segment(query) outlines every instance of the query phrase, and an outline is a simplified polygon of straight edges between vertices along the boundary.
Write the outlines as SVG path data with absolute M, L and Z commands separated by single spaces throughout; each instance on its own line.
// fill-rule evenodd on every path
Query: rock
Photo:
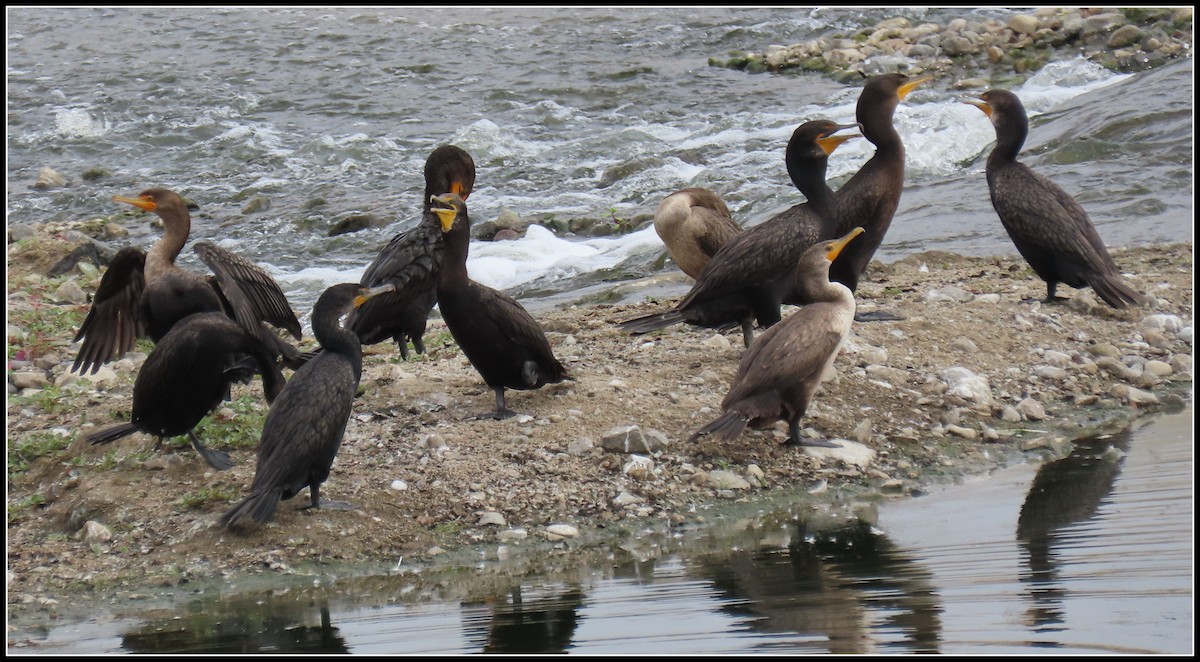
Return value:
M 64 186 L 67 182 L 66 178 L 50 167 L 41 168 L 33 186 L 36 189 L 50 189 Z
M 113 539 L 113 534 L 109 528 L 102 524 L 93 520 L 87 520 L 84 525 L 78 537 L 85 542 L 107 542 Z
M 633 478 L 640 480 L 645 480 L 649 478 L 653 475 L 654 463 L 649 457 L 634 454 L 630 456 L 628 460 L 623 467 L 623 473 Z
M 571 525 L 565 524 L 555 524 L 547 526 L 546 531 L 547 537 L 554 536 L 558 539 L 567 538 L 573 538 L 578 536 L 579 532 L 577 528 Z
M 408 486 L 406 482 L 400 479 L 396 479 L 391 482 L 389 486 L 391 490 L 402 491 L 407 490 Z
M 567 452 L 570 454 L 576 456 L 580 456 L 585 454 L 595 447 L 595 445 L 592 439 L 588 437 L 581 437 L 568 443 Z
M 1059 367 L 1046 365 L 1039 366 L 1034 366 L 1033 372 L 1038 378 L 1054 381 L 1064 381 L 1070 374 L 1064 369 Z
M 867 376 L 871 378 L 885 381 L 893 385 L 901 385 L 906 384 L 909 375 L 906 371 L 886 366 L 872 365 L 868 365 L 866 369 Z
M 66 280 L 55 291 L 54 297 L 59 301 L 75 304 L 82 304 L 87 303 L 87 295 L 76 280 Z
M 244 205 L 242 209 L 242 214 L 251 214 L 267 210 L 271 207 L 271 203 L 270 199 L 262 196 L 255 196 Z
M 743 477 L 733 472 L 726 470 L 714 470 L 707 475 L 707 485 L 719 490 L 744 490 L 752 488 L 750 483 Z
M 1177 334 L 1186 327 L 1183 320 L 1178 316 L 1170 314 L 1154 314 L 1146 317 L 1140 322 L 1143 329 L 1159 331 L 1164 331 L 1173 334 Z
M 501 526 L 506 526 L 507 524 L 506 520 L 502 514 L 492 511 L 488 511 L 481 514 L 478 525 L 488 526 L 490 525 Z
M 637 496 L 633 495 L 626 491 L 622 491 L 618 496 L 613 499 L 612 502 L 615 506 L 622 508 L 626 506 L 642 502 L 644 500 Z
M 979 352 L 977 345 L 970 339 L 963 336 L 959 336 L 954 339 L 952 343 L 953 347 L 965 353 L 972 354 Z
M 529 536 L 526 530 L 522 528 L 515 528 L 513 529 L 508 529 L 497 533 L 497 538 L 502 541 L 517 541 L 524 540 Z
M 819 459 L 824 462 L 832 460 L 840 462 L 846 465 L 864 468 L 871 464 L 876 454 L 874 450 L 860 443 L 843 439 L 831 439 L 832 442 L 839 445 L 835 448 L 805 446 L 801 447 L 805 454 Z
M 864 444 L 870 441 L 872 430 L 872 423 L 870 419 L 864 418 L 855 428 L 852 434 L 855 441 Z
M 1037 17 L 1024 14 L 1019 14 L 1010 18 L 1008 22 L 1007 27 L 1019 34 L 1028 35 L 1034 35 L 1040 26 L 1040 22 Z
M 10 383 L 19 389 L 41 389 L 48 385 L 49 381 L 45 373 L 40 372 L 15 372 L 10 374 L 9 379 Z
M 992 394 L 986 378 L 977 375 L 964 367 L 953 367 L 942 371 L 941 378 L 948 386 L 947 393 L 981 405 L 990 405 L 992 401 Z
M 700 345 L 705 348 L 718 351 L 723 351 L 728 349 L 731 347 L 731 343 L 725 335 L 721 334 L 714 334 L 700 342 Z
M 629 425 L 610 429 L 601 436 L 601 447 L 609 451 L 625 453 L 649 453 L 645 437 L 639 426 Z
M 1019 411 L 1014 407 L 1006 404 L 1002 409 L 999 417 L 1002 421 L 1013 423 L 1022 421 L 1022 417 Z
M 1124 401 L 1131 405 L 1155 404 L 1159 402 L 1157 396 L 1153 393 L 1145 391 L 1123 384 L 1116 384 L 1110 389 L 1110 394 L 1114 397 Z
M 1025 398 L 1016 405 L 1015 410 L 1029 420 L 1042 420 L 1047 416 L 1043 406 L 1038 401 L 1031 398 Z
M 1111 49 L 1123 48 L 1141 41 L 1144 37 L 1144 33 L 1142 29 L 1134 25 L 1124 25 L 1113 32 L 1109 37 L 1106 46 Z
M 946 425 L 946 431 L 960 437 L 970 439 L 974 439 L 979 435 L 974 429 L 956 425 Z

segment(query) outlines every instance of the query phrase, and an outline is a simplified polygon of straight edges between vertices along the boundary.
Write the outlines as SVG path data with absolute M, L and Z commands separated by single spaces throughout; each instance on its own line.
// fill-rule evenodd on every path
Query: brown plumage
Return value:
M 273 347 L 267 346 L 259 335 L 250 333 L 222 312 L 203 312 L 190 315 L 177 323 L 159 340 L 139 370 L 134 384 L 131 417 L 129 422 L 90 433 L 86 438 L 91 444 L 105 444 L 137 432 L 156 435 L 160 446 L 163 438 L 187 434 L 194 448 L 212 468 L 224 470 L 234 466 L 227 453 L 204 448 L 193 428 L 225 399 L 233 382 L 247 382 L 255 372 L 262 374 L 264 395 L 270 403 L 284 386 L 284 378 L 276 362 Z
M 320 486 L 328 477 L 347 424 L 362 370 L 362 349 L 357 336 L 339 325 L 339 321 L 349 310 L 378 295 L 392 290 L 390 283 L 371 290 L 360 284 L 346 283 L 332 286 L 322 293 L 314 307 L 312 318 L 313 333 L 323 350 L 300 368 L 275 399 L 264 421 L 257 457 L 256 473 L 248 496 L 219 519 L 220 525 L 229 527 L 246 516 L 261 524 L 272 517 L 280 501 L 290 499 L 306 487 L 310 489 L 310 503 L 302 508 L 348 509 L 350 504 L 320 499 Z
M 395 291 L 375 298 L 363 306 L 351 312 L 346 321 L 346 327 L 356 333 L 363 344 L 373 344 L 392 338 L 397 344 L 404 360 L 409 357 L 408 344 L 409 339 L 418 355 L 424 352 L 423 336 L 429 315 L 436 302 L 436 280 L 443 253 L 443 236 L 437 216 L 430 213 L 430 198 L 450 191 L 467 200 L 473 188 L 476 172 L 472 157 L 465 151 L 453 145 L 444 145 L 436 148 L 427 158 L 424 171 L 425 185 L 422 216 L 418 225 L 393 237 L 364 272 L 360 283 L 372 288 L 390 282 Z
M 909 79 L 906 75 L 896 73 L 877 76 L 868 81 L 860 94 L 856 108 L 856 117 L 864 137 L 876 147 L 875 154 L 836 192 L 837 222 L 833 231 L 821 239 L 839 237 L 857 227 L 864 227 L 865 235 L 848 246 L 830 269 L 830 278 L 856 291 L 858 282 L 885 236 L 898 206 L 904 183 L 905 157 L 904 145 L 893 123 L 894 110 L 910 92 L 930 78 Z
M 832 234 L 834 223 L 833 193 L 824 180 L 828 157 L 843 141 L 856 136 L 837 133 L 858 125 L 839 125 L 827 120 L 816 120 L 805 123 L 796 129 L 788 143 L 785 160 L 793 182 L 808 199 L 730 239 L 710 260 L 689 292 L 671 311 L 636 318 L 621 323 L 622 329 L 635 334 L 646 333 L 682 322 L 709 328 L 720 328 L 741 324 L 745 346 L 752 344 L 754 319 L 765 328 L 781 320 L 781 303 L 791 290 L 795 264 L 805 249 Z
M 471 280 L 466 266 L 470 236 L 470 220 L 465 202 L 454 193 L 434 198 L 434 213 L 438 215 L 445 235 L 445 254 L 437 281 L 438 306 L 444 321 L 459 347 L 495 394 L 496 410 L 486 415 L 498 420 L 516 414 L 506 407 L 505 389 L 529 390 L 539 388 L 548 383 L 557 383 L 570 378 L 566 370 L 556 358 L 542 328 L 519 303 L 504 293 Z
M 986 171 L 992 204 L 1009 236 L 1020 253 L 1040 278 L 1046 282 L 1046 303 L 1064 299 L 1055 295 L 1059 281 L 1075 288 L 1091 287 L 1101 299 L 1114 308 L 1125 308 L 1128 304 L 1141 305 L 1145 298 L 1123 281 L 1118 268 L 1083 208 L 1067 193 L 1054 183 L 1016 160 L 1028 133 L 1028 117 L 1017 95 L 1005 90 L 988 90 L 977 99 L 964 101 L 983 111 L 990 119 L 996 131 L 997 141 L 987 160 Z
M 744 230 L 732 218 L 728 208 L 721 198 L 711 190 L 700 188 L 685 188 L 670 194 L 659 205 L 654 216 L 654 228 L 674 261 L 688 276 L 696 279 L 710 259 L 723 245 Z
M 132 348 L 137 338 L 146 336 L 158 343 L 180 319 L 197 312 L 223 312 L 235 319 L 249 332 L 261 336 L 264 342 L 289 365 L 296 367 L 301 361 L 299 352 L 261 323 L 266 322 L 286 330 L 298 340 L 302 337 L 300 324 L 279 286 L 265 270 L 246 259 L 208 242 L 197 242 L 192 248 L 213 273 L 206 277 L 177 266 L 175 260 L 189 237 L 191 221 L 185 202 L 179 195 L 169 189 L 151 188 L 133 198 L 117 196 L 112 199 L 155 213 L 163 221 L 164 233 L 146 253 L 135 247 L 126 247 L 117 252 L 100 282 L 91 307 L 75 338 L 83 341 L 72 367 L 75 371 L 97 371 L 102 364 L 123 356 Z
M 853 239 L 864 232 L 860 227 L 841 238 L 817 243 L 805 251 L 797 266 L 809 303 L 780 323 L 767 330 L 744 353 L 728 393 L 722 402 L 723 415 L 693 433 L 689 442 L 709 433 L 721 441 L 732 441 L 748 426 L 762 428 L 784 419 L 789 425 L 789 445 L 836 446 L 830 442 L 801 439 L 799 424 L 826 370 L 831 366 L 850 330 L 856 308 L 853 294 L 846 286 L 829 280 L 830 265 Z

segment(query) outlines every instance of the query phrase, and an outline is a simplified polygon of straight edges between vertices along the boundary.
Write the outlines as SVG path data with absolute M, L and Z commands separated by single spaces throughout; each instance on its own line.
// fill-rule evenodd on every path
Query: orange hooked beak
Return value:
M 828 157 L 836 148 L 845 142 L 854 138 L 861 137 L 861 134 L 847 134 L 837 135 L 839 131 L 850 129 L 856 129 L 861 131 L 861 125 L 857 123 L 850 123 L 852 124 L 838 125 L 833 128 L 818 138 L 816 142 Z
M 113 196 L 112 201 L 129 204 L 144 210 L 152 212 L 156 209 L 157 205 L 150 196 L 141 196 L 136 198 L 132 198 L 123 196 Z

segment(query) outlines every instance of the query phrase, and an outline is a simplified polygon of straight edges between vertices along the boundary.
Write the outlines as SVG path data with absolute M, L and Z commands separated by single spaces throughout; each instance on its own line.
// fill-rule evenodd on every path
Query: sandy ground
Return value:
M 671 301 L 580 305 L 536 312 L 557 354 L 575 380 L 535 391 L 509 392 L 509 406 L 521 415 L 501 421 L 472 417 L 493 407 L 493 396 L 436 319 L 429 324 L 427 355 L 403 362 L 393 344 L 368 346 L 361 389 L 340 453 L 322 495 L 356 504 L 356 511 L 297 510 L 308 494 L 284 503 L 269 524 L 233 532 L 213 525 L 243 495 L 254 476 L 254 446 L 266 408 L 259 383 L 237 387 L 235 400 L 201 430 L 210 445 L 230 451 L 237 465 L 228 472 L 211 471 L 180 437 L 156 452 L 153 438 L 138 434 L 109 446 L 91 447 L 80 437 L 127 414 L 141 353 L 110 364 L 114 374 L 99 383 L 62 377 L 74 355 L 73 328 L 44 333 L 32 352 L 35 322 L 69 309 L 81 316 L 87 304 L 54 301 L 64 279 L 41 280 L 12 269 L 25 264 L 10 245 L 9 299 L 10 393 L 8 400 L 8 603 L 11 628 L 88 607 L 114 591 L 150 587 L 173 588 L 204 579 L 281 575 L 310 564 L 374 563 L 438 565 L 462 550 L 589 538 L 619 524 L 645 522 L 674 526 L 694 525 L 706 503 L 752 500 L 793 490 L 819 500 L 853 488 L 893 498 L 1063 446 L 1101 425 L 1159 411 L 1191 396 L 1193 246 L 1183 244 L 1112 251 L 1134 287 L 1154 297 L 1148 308 L 1114 312 L 1089 292 L 1060 287 L 1070 304 L 1043 306 L 1044 286 L 1018 257 L 976 258 L 929 252 L 889 265 L 874 263 L 858 293 L 860 310 L 883 309 L 904 314 L 906 320 L 857 324 L 805 421 L 813 436 L 841 438 L 857 455 L 830 457 L 782 445 L 785 427 L 744 433 L 732 443 L 686 442 L 691 432 L 716 416 L 742 351 L 739 331 L 718 332 L 683 326 L 631 338 L 613 323 L 665 308 Z M 633 425 L 658 445 L 653 451 L 606 450 L 601 441 L 612 429 Z M 946 371 L 958 366 L 987 381 L 989 400 L 954 383 Z M 52 387 L 13 392 L 14 372 L 43 371 Z M 624 300 L 636 300 L 646 281 L 616 286 Z M 20 348 L 39 356 L 31 366 L 11 360 Z M 94 291 L 95 279 L 74 274 L 84 291 Z M 649 280 L 685 280 L 677 272 Z

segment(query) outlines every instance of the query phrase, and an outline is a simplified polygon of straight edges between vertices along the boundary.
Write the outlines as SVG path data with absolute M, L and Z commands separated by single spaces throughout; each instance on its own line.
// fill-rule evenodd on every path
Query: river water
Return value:
M 812 118 L 852 121 L 860 86 L 835 83 L 816 75 L 750 74 L 707 65 L 710 58 L 842 32 L 900 13 L 914 22 L 1011 15 L 1004 9 L 672 8 L 362 8 L 196 9 L 67 7 L 8 10 L 8 223 L 83 219 L 128 210 L 110 199 L 156 185 L 174 188 L 199 204 L 192 237 L 220 243 L 263 264 L 276 275 L 302 317 L 325 286 L 356 278 L 392 235 L 416 222 L 425 156 L 438 144 L 453 142 L 472 152 L 479 171 L 470 211 L 475 222 L 496 218 L 504 209 L 532 218 L 629 218 L 651 213 L 665 194 L 686 186 L 710 186 L 725 198 L 738 221 L 752 225 L 802 200 L 787 178 L 782 153 L 794 127 Z M 1034 120 L 1023 158 L 1077 197 L 1110 247 L 1191 239 L 1193 205 L 1193 70 L 1190 56 L 1145 74 L 1121 75 L 1065 54 L 1015 88 Z M 990 124 L 948 80 L 935 80 L 908 96 L 895 120 L 908 148 L 907 184 L 897 215 L 877 257 L 887 262 L 930 248 L 975 255 L 1015 253 L 989 202 L 983 164 L 995 136 Z M 609 280 L 644 276 L 663 249 L 652 228 L 614 238 L 560 238 L 537 227 L 520 241 L 473 244 L 469 266 L 473 279 L 517 294 L 569 291 L 598 276 Z M 835 187 L 871 157 L 870 143 L 856 139 L 831 156 L 829 173 Z M 331 223 L 352 212 L 373 213 L 387 226 L 329 238 Z M 63 189 L 32 189 L 39 170 L 48 165 L 73 182 Z M 145 216 L 126 220 L 132 242 L 147 245 L 157 234 Z M 270 207 L 247 215 L 241 210 L 252 198 L 265 198 Z M 86 181 L 81 173 L 97 166 L 112 174 Z M 183 262 L 202 268 L 186 250 Z
M 800 200 L 782 168 L 783 146 L 796 125 L 817 117 L 850 121 L 859 89 L 809 75 L 756 75 L 708 66 L 707 58 L 801 41 L 895 15 L 944 24 L 958 15 L 1006 16 L 1004 9 L 618 8 L 356 8 L 203 9 L 66 7 L 8 9 L 8 224 L 81 219 L 121 212 L 110 196 L 166 185 L 197 201 L 192 238 L 213 240 L 267 266 L 303 317 L 326 285 L 355 280 L 389 237 L 415 222 L 424 157 L 439 143 L 456 143 L 472 153 L 480 170 L 470 207 L 477 222 L 507 211 L 534 217 L 628 218 L 651 212 L 665 194 L 685 186 L 707 186 L 721 192 L 739 220 L 751 225 Z M 787 508 L 749 515 L 730 525 L 634 545 L 597 560 L 450 601 L 435 590 L 409 601 L 414 579 L 402 573 L 304 586 L 208 589 L 169 608 L 141 613 L 99 605 L 93 618 L 28 632 L 10 622 L 9 639 L 58 653 L 344 650 L 356 653 L 568 652 L 588 654 L 898 652 L 989 654 L 1188 653 L 1193 647 L 1192 413 L 1190 406 L 1053 463 L 1017 466 L 945 492 L 884 505 L 872 521 L 851 523 L 835 537 L 813 537 Z M 1077 196 L 1110 247 L 1191 240 L 1193 221 L 1193 69 L 1190 57 L 1149 72 L 1123 76 L 1066 55 L 1015 88 L 1033 117 L 1024 160 Z M 1015 252 L 988 201 L 983 162 L 995 136 L 989 122 L 943 79 L 914 91 L 895 117 L 908 149 L 908 181 L 895 221 L 877 256 L 887 262 L 932 248 L 982 256 Z M 558 237 L 535 226 L 519 241 L 472 244 L 471 277 L 531 298 L 567 294 L 595 281 L 645 276 L 663 249 L 652 228 L 617 237 Z M 852 140 L 830 158 L 834 187 L 871 156 L 867 143 Z M 353 211 L 386 218 L 387 226 L 329 238 L 328 226 Z M 63 173 L 72 185 L 50 190 L 31 187 L 42 166 Z M 144 217 L 129 217 L 130 241 L 147 246 L 157 233 Z M 270 206 L 243 214 L 245 203 L 261 196 Z M 98 166 L 111 174 L 96 181 L 81 175 Z

